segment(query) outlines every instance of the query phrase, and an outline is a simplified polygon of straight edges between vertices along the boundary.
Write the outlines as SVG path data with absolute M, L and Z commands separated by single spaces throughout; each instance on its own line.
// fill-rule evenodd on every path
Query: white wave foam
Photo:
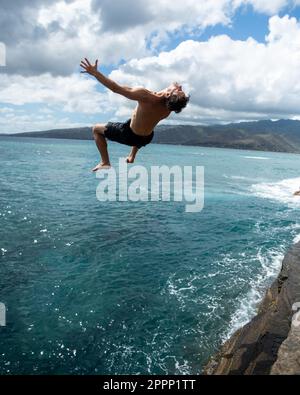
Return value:
M 191 294 L 196 291 L 196 287 L 192 284 L 195 279 L 196 281 L 197 277 L 196 275 L 194 278 L 188 280 L 186 286 L 182 286 L 183 279 L 175 279 L 173 275 L 168 279 L 167 283 L 167 287 L 168 293 L 176 298 L 179 304 L 182 311 L 184 311 L 186 307 L 186 303 L 188 304 L 189 301 L 191 297 Z
M 225 174 L 223 174 L 223 177 L 228 179 L 239 180 L 247 180 L 247 178 L 243 176 L 229 176 Z
M 287 229 L 295 230 L 300 229 L 300 223 L 295 223 L 297 224 L 292 224 L 287 227 Z
M 296 244 L 300 242 L 300 234 L 298 235 L 293 239 L 293 243 Z
M 261 181 L 261 182 L 265 180 L 263 178 L 255 177 L 249 177 L 237 175 L 231 175 L 223 174 L 223 177 L 230 180 L 245 181 L 254 183 L 255 182 L 257 183 Z
M 300 223 L 294 223 L 296 224 L 289 225 L 287 228 L 287 229 L 292 231 L 292 235 L 294 236 L 293 240 L 293 244 L 296 244 L 300 242 L 300 234 L 295 235 L 296 232 L 299 228 L 300 230 Z
M 183 364 L 181 366 L 180 364 L 176 359 L 175 361 L 175 367 L 178 374 L 183 375 L 190 375 L 191 373 L 191 369 L 189 365 L 188 361 L 184 360 Z
M 247 178 L 243 176 L 231 176 L 231 179 L 236 180 L 247 180 Z
M 300 229 L 300 223 L 293 223 L 295 224 L 284 225 L 286 226 L 281 225 L 277 226 L 272 226 L 270 230 L 272 233 L 273 234 L 277 234 L 278 232 L 282 232 L 290 234 L 295 237 L 296 233 L 296 231 Z M 264 232 L 265 230 L 266 222 L 262 220 L 259 220 L 255 225 L 255 232 L 263 235 L 264 238 L 265 236 Z
M 290 179 L 286 179 L 278 182 L 268 183 L 261 183 L 252 185 L 250 189 L 252 193 L 259 197 L 263 198 L 268 199 L 279 201 L 286 204 L 294 206 L 300 206 L 300 196 L 293 196 L 294 193 L 300 189 L 300 178 L 294 178 Z
M 242 327 L 250 321 L 254 317 L 257 312 L 257 306 L 264 296 L 266 289 L 276 277 L 281 268 L 282 262 L 284 255 L 282 251 L 271 250 L 266 254 L 262 254 L 260 249 L 256 258 L 258 259 L 261 265 L 262 269 L 258 275 L 250 281 L 251 289 L 241 301 L 239 307 L 233 315 L 230 322 L 229 329 L 223 337 L 223 341 L 227 340 L 238 329 Z
M 244 156 L 242 157 L 248 159 L 261 160 L 269 160 L 272 158 L 257 156 Z

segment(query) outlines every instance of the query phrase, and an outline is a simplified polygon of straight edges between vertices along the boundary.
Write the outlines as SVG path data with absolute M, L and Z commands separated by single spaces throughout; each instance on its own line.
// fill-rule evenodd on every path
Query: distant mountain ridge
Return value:
M 156 128 L 153 143 L 161 144 L 188 145 L 223 148 L 230 148 L 281 152 L 300 153 L 300 121 L 292 120 L 280 120 L 276 121 L 266 120 L 261 121 L 236 123 L 225 125 L 202 126 L 200 125 L 161 125 Z M 35 137 L 92 140 L 93 138 L 90 126 L 81 128 L 61 129 L 57 129 L 45 131 L 18 133 L 9 136 Z

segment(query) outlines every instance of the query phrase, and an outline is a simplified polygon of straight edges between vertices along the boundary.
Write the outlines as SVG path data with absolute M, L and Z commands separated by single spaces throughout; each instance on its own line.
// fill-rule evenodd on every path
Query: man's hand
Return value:
M 88 59 L 87 58 L 83 58 L 86 60 L 82 61 L 81 60 L 80 66 L 86 71 L 81 71 L 81 73 L 87 73 L 94 76 L 97 74 L 98 59 L 96 60 L 95 65 L 91 65 Z

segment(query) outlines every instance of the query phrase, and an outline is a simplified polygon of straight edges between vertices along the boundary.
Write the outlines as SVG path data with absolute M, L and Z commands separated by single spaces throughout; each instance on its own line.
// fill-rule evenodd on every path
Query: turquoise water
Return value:
M 101 203 L 96 198 L 96 189 L 99 182 L 90 170 L 98 158 L 93 142 L 4 137 L 0 139 L 1 180 L 0 199 L 0 301 L 7 305 L 7 327 L 0 327 L 0 373 L 70 374 L 199 374 L 205 362 L 231 333 L 254 315 L 256 304 L 279 271 L 283 254 L 290 245 L 298 240 L 300 231 L 299 200 L 291 195 L 300 185 L 300 155 L 160 145 L 151 145 L 140 152 L 137 163 L 143 165 L 196 165 L 205 167 L 205 206 L 202 212 L 193 214 L 185 213 L 185 203 L 163 202 L 117 202 Z M 118 157 L 127 155 L 127 147 L 111 143 L 110 148 L 113 164 L 118 164 Z

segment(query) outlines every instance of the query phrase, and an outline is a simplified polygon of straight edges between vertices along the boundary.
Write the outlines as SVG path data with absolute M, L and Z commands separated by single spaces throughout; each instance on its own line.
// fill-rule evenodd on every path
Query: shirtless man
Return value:
M 93 127 L 93 133 L 95 141 L 101 156 L 101 161 L 97 166 L 92 169 L 94 172 L 101 169 L 110 167 L 110 162 L 107 147 L 106 139 L 128 145 L 133 147 L 127 159 L 127 163 L 133 163 L 137 153 L 140 148 L 150 143 L 153 137 L 155 126 L 162 120 L 168 117 L 172 111 L 179 113 L 187 104 L 190 98 L 183 91 L 179 84 L 174 83 L 167 88 L 159 92 L 153 92 L 141 87 L 133 87 L 121 86 L 101 73 L 97 69 L 98 59 L 93 66 L 86 57 L 80 65 L 85 71 L 80 72 L 87 73 L 95 77 L 99 82 L 112 91 L 127 98 L 138 102 L 131 119 L 124 123 L 115 123 L 109 122 L 106 124 L 98 124 Z

